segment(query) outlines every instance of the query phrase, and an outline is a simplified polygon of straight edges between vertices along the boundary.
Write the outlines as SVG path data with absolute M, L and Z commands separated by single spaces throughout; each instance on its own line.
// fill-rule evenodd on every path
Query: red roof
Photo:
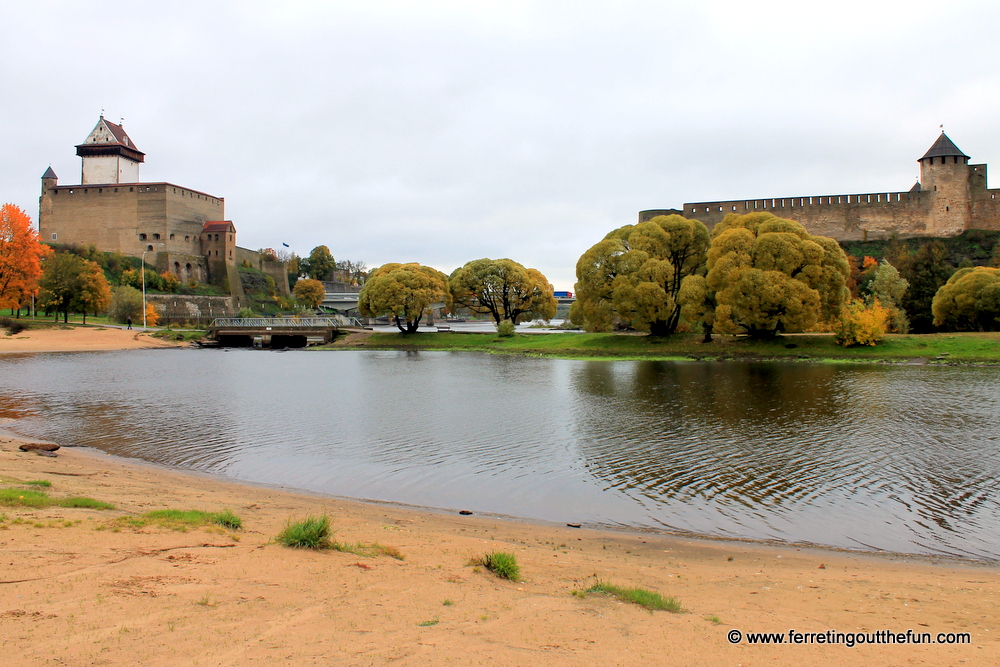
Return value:
M 204 223 L 202 232 L 235 232 L 236 230 L 232 221 L 209 221 Z

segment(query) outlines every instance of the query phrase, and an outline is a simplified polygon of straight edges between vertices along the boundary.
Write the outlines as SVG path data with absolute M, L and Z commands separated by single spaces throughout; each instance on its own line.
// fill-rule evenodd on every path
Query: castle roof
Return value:
M 927 158 L 957 156 L 969 159 L 969 156 L 965 155 L 950 139 L 943 131 L 933 145 L 928 150 L 918 161 L 921 161 Z
M 50 178 L 54 179 L 58 178 L 51 166 L 49 166 L 42 176 L 41 178 L 46 179 Z
M 102 114 L 97 124 L 82 144 L 76 146 L 77 154 L 82 156 L 121 155 L 137 162 L 144 162 L 144 153 L 138 150 L 121 125 L 113 123 L 105 119 Z
M 235 227 L 232 221 L 209 221 L 204 223 L 202 232 L 236 232 Z

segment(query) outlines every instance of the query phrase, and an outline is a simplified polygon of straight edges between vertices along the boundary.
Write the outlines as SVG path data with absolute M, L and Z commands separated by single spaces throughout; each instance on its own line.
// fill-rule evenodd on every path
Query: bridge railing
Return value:
M 335 328 L 339 326 L 337 320 L 330 318 L 309 317 L 311 318 L 215 318 L 209 328 L 253 328 L 257 329 L 270 327 L 275 328 Z

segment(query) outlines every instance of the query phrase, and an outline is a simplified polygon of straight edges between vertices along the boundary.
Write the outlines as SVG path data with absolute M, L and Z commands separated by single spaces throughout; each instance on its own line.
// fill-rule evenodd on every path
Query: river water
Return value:
M 0 356 L 0 417 L 18 420 L 7 425 L 20 433 L 173 466 L 343 496 L 585 524 L 975 558 L 1000 559 L 1000 368 L 795 363 L 578 361 L 443 352 L 174 350 Z

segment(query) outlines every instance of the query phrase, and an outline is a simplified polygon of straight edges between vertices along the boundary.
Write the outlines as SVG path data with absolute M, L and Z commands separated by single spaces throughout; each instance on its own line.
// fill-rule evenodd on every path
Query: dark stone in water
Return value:
M 463 510 L 459 511 L 460 516 L 461 515 L 472 515 L 473 513 L 472 511 L 466 510 Z
M 580 528 L 582 524 L 576 523 L 577 524 L 572 523 L 569 523 L 565 524 L 569 527 L 578 528 Z

